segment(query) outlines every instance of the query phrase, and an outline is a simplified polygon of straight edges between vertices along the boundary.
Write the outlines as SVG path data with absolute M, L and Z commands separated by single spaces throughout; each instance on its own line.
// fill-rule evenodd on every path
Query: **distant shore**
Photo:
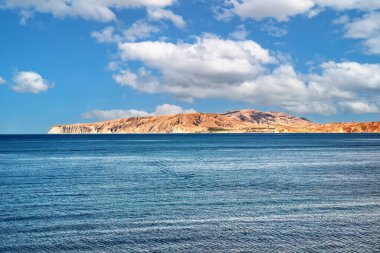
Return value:
M 342 122 L 322 124 L 312 122 L 305 118 L 293 116 L 285 113 L 277 112 L 264 112 L 246 109 L 233 111 L 221 114 L 211 113 L 195 113 L 155 116 L 135 117 L 111 120 L 93 123 L 80 123 L 74 124 L 56 125 L 50 128 L 48 134 L 144 134 L 151 133 L 155 134 L 172 133 L 380 133 L 380 122 L 354 122 L 340 123 Z

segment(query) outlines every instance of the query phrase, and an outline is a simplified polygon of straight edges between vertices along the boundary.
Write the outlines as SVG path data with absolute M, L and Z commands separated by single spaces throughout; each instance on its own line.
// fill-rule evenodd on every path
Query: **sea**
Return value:
M 357 252 L 380 252 L 380 134 L 157 134 L 135 135 L 0 135 L 0 252 Z

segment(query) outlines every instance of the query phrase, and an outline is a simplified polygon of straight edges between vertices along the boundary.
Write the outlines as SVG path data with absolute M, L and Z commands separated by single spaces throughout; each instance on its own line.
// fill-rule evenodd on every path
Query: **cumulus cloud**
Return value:
M 161 104 L 163 105 L 158 105 L 155 110 L 154 115 L 172 115 L 186 113 L 193 113 L 197 112 L 193 109 L 185 109 L 177 105 L 169 104 Z
M 116 15 L 113 10 L 116 9 L 120 9 L 142 7 L 156 7 L 160 8 L 173 4 L 176 0 L 75 0 L 71 1 L 63 0 L 4 0 L 0 2 L 1 8 L 20 10 L 20 14 L 24 20 L 30 17 L 34 12 L 47 13 L 51 14 L 55 17 L 61 18 L 68 17 L 78 17 L 89 20 L 93 20 L 103 22 L 108 22 L 116 19 Z M 23 13 L 27 13 L 26 17 Z
M 47 90 L 53 85 L 47 81 L 48 80 L 43 79 L 41 75 L 35 72 L 29 71 L 23 71 L 21 72 L 17 72 L 14 77 L 13 79 L 13 83 L 11 85 L 11 89 L 17 92 L 24 93 L 32 93 L 36 94 Z
M 373 103 L 369 103 L 365 101 L 351 101 L 353 102 L 345 101 L 347 102 L 342 102 L 338 104 L 345 110 L 349 112 L 357 114 L 372 113 L 376 113 L 380 112 L 379 107 L 379 105 Z
M 307 15 L 310 19 L 326 9 L 331 9 L 340 12 L 353 10 L 358 11 L 362 17 L 356 20 L 350 21 L 350 17 L 346 14 L 333 21 L 333 24 L 340 25 L 344 25 L 345 38 L 358 39 L 362 40 L 368 54 L 380 54 L 380 5 L 380 1 L 370 0 L 280 0 L 234 0 L 230 1 L 226 1 L 227 5 L 226 9 L 219 10 L 219 13 L 225 14 L 228 13 L 228 18 L 233 14 L 237 15 L 244 19 L 248 18 L 260 21 L 264 19 L 275 20 L 279 22 L 284 22 L 297 15 Z M 266 31 L 271 35 L 277 37 L 283 36 L 288 32 L 284 29 L 269 23 L 263 23 L 260 30 Z
M 193 109 L 185 109 L 177 105 L 169 104 L 163 104 L 157 106 L 154 112 L 150 113 L 142 110 L 134 110 L 136 109 L 124 110 L 119 109 L 117 110 L 93 110 L 82 114 L 82 118 L 88 119 L 103 120 L 109 120 L 122 118 L 139 117 L 159 115 L 172 115 L 186 113 L 192 113 L 197 112 Z
M 232 7 L 227 9 L 243 18 L 251 18 L 257 20 L 261 20 L 267 18 L 272 18 L 278 21 L 286 21 L 291 17 L 302 14 L 308 14 L 309 18 L 316 15 L 325 8 L 329 8 L 338 11 L 352 10 L 373 11 L 380 8 L 380 2 L 372 0 L 338 0 L 340 1 L 332 0 L 234 0 L 227 3 Z
M 183 18 L 179 15 L 173 13 L 172 11 L 163 9 L 161 8 L 149 8 L 148 11 L 148 17 L 154 20 L 159 20 L 166 19 L 171 21 L 176 26 L 180 28 L 184 28 L 186 25 L 186 23 Z
M 230 21 L 235 14 L 232 9 L 225 8 L 222 6 L 213 6 L 212 9 L 211 9 L 214 15 L 214 18 L 219 21 L 223 21 L 225 22 Z M 231 4 L 230 3 L 230 2 L 225 1 L 225 3 Z
M 273 18 L 279 21 L 286 21 L 292 16 L 305 13 L 309 10 L 314 6 L 314 2 L 311 0 L 244 0 L 240 1 L 232 1 L 233 11 L 238 15 L 243 18 L 251 18 L 257 20 L 261 20 L 265 18 Z
M 365 11 L 370 11 L 375 10 L 380 8 L 380 2 L 375 0 L 338 0 L 340 1 L 334 0 L 313 0 L 315 4 L 321 7 L 327 8 L 331 8 L 339 11 L 348 10 L 353 10 L 355 9 Z
M 93 31 L 91 34 L 91 35 L 97 42 L 102 43 L 112 43 L 117 41 L 117 39 L 114 34 L 114 27 L 110 27 L 107 27 L 100 31 Z
M 363 16 L 362 18 L 350 22 L 346 21 L 344 28 L 346 38 L 360 39 L 364 40 L 363 44 L 366 48 L 367 52 L 371 54 L 380 54 L 380 12 L 373 12 Z
M 347 91 L 370 90 L 375 91 L 380 89 L 380 64 L 363 64 L 355 62 L 346 62 L 338 63 L 332 61 L 321 64 L 322 74 L 318 74 L 310 75 L 310 80 L 311 84 L 315 83 L 322 84 L 329 87 L 335 87 L 339 89 Z
M 119 44 L 120 55 L 123 60 L 134 61 L 141 61 L 148 67 L 154 69 L 159 70 L 166 85 L 174 87 L 179 86 L 184 87 L 199 86 L 218 85 L 216 86 L 240 83 L 248 78 L 259 74 L 264 70 L 262 64 L 274 63 L 275 59 L 270 55 L 268 50 L 264 49 L 254 41 L 241 41 L 223 40 L 217 37 L 209 35 L 196 38 L 196 43 L 179 43 L 175 44 L 166 42 L 154 41 L 147 41 L 135 43 L 123 43 Z M 145 74 L 146 70 L 141 73 Z
M 255 42 L 250 40 L 235 41 L 227 39 L 222 39 L 208 34 L 195 39 L 194 43 L 173 43 L 154 41 L 147 41 L 131 43 L 119 43 L 121 61 L 136 61 L 144 66 L 136 71 L 129 69 L 122 70 L 114 75 L 115 81 L 122 85 L 129 86 L 137 90 L 150 93 L 169 93 L 181 98 L 190 100 L 194 98 L 223 98 L 256 104 L 281 106 L 286 109 L 293 112 L 308 113 L 331 114 L 348 108 L 347 104 L 365 100 L 369 104 L 377 104 L 375 97 L 380 91 L 380 64 L 364 64 L 356 62 L 324 62 L 311 73 L 297 73 L 289 62 L 285 62 Z
M 134 41 L 142 39 L 148 39 L 151 35 L 160 31 L 158 27 L 151 24 L 143 20 L 138 20 L 132 24 L 129 28 L 121 30 L 117 33 L 114 27 L 111 26 L 107 27 L 100 31 L 92 31 L 91 35 L 97 42 L 102 43 L 117 43 Z
M 140 20 L 132 24 L 132 26 L 122 32 L 123 38 L 126 41 L 135 41 L 138 39 L 144 39 L 148 38 L 152 35 L 150 34 L 156 33 L 160 31 L 157 27 L 146 22 L 147 21 Z
M 255 42 L 248 40 L 241 41 L 225 40 L 209 35 L 205 35 L 198 37 L 194 43 L 172 43 L 156 41 L 147 41 L 135 43 L 123 43 L 119 45 L 120 55 L 123 60 L 130 61 L 138 61 L 143 62 L 146 66 L 160 71 L 166 85 L 189 87 L 196 86 L 216 86 L 240 83 L 257 75 L 264 71 L 264 64 L 276 63 L 276 59 L 265 49 Z M 135 81 L 130 83 L 134 85 Z
M 113 77 L 116 82 L 123 86 L 129 86 L 137 90 L 138 90 L 149 93 L 155 93 L 159 92 L 160 87 L 160 83 L 158 79 L 154 76 L 152 75 L 150 71 L 142 67 L 135 73 L 128 69 L 121 70 L 118 74 L 114 74 Z

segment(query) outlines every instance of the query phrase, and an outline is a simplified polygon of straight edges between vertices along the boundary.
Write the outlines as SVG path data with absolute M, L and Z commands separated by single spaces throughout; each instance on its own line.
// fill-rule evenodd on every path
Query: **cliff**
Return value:
M 84 134 L 107 133 L 211 133 L 215 132 L 222 133 L 237 133 L 260 132 L 272 132 L 279 133 L 284 132 L 303 133 L 361 133 L 365 132 L 374 133 L 380 133 L 380 122 L 371 122 L 359 123 L 355 122 L 349 123 L 340 123 L 318 124 L 305 119 L 279 112 L 262 112 L 254 110 L 238 110 L 221 114 L 209 113 L 196 113 L 158 116 L 136 117 L 106 121 L 94 123 L 87 123 L 63 125 L 58 125 L 54 126 L 49 130 L 49 134 Z

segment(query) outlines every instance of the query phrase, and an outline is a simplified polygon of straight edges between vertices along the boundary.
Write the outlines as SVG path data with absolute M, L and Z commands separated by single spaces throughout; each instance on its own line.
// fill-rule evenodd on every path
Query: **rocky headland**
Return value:
M 252 133 L 256 132 L 267 133 L 380 133 L 380 122 L 362 122 L 336 123 L 320 124 L 312 122 L 305 118 L 293 116 L 285 113 L 277 112 L 263 112 L 255 110 L 236 110 L 220 114 L 212 113 L 194 113 L 159 116 L 133 117 L 93 123 L 84 123 L 61 125 L 56 125 L 49 129 L 49 134 L 80 134 L 143 133 Z

